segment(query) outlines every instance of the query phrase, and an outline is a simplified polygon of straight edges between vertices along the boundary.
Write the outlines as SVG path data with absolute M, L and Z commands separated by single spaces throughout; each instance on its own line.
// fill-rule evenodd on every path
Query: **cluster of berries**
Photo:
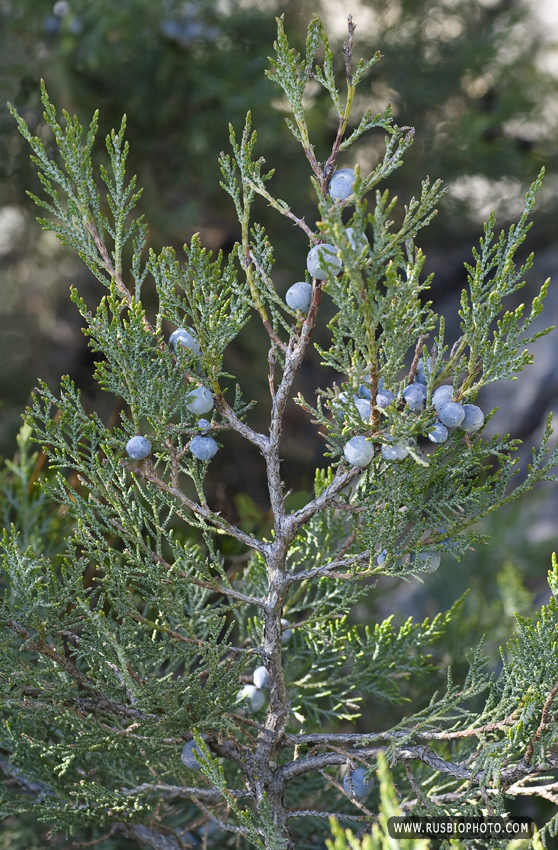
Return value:
M 437 444 L 444 443 L 453 431 L 459 428 L 466 433 L 474 433 L 484 425 L 484 414 L 478 406 L 473 404 L 465 404 L 453 400 L 453 389 L 451 385 L 441 385 L 432 395 L 431 404 L 435 412 L 434 421 L 428 426 L 427 435 L 430 441 Z M 407 409 L 418 414 L 425 408 L 427 397 L 426 379 L 420 362 L 416 380 L 407 386 L 402 394 Z M 344 447 L 345 458 L 352 466 L 367 466 L 374 457 L 374 447 L 365 436 L 358 436 L 349 440 Z M 381 453 L 384 460 L 395 461 L 404 459 L 409 453 L 409 446 L 403 442 L 394 443 L 392 438 L 388 438 L 388 442 L 382 446 Z M 397 399 L 392 391 L 385 389 L 381 380 L 375 400 L 377 407 L 384 410 Z M 362 391 L 359 386 L 359 396 L 354 396 L 355 404 L 364 422 L 368 422 L 370 417 L 370 403 L 365 399 L 360 397 Z M 341 393 L 339 399 L 344 402 L 348 399 L 345 393 Z
M 307 256 L 307 269 L 310 276 L 318 280 L 327 280 L 329 270 L 341 270 L 342 263 L 338 256 L 337 248 L 333 245 L 328 243 L 320 243 L 311 248 Z M 333 201 L 346 201 L 353 193 L 355 174 L 353 169 L 347 168 L 334 172 L 329 184 L 329 195 Z M 285 298 L 287 305 L 293 310 L 307 313 L 311 304 L 312 288 L 308 282 L 297 282 L 288 289 Z M 349 227 L 345 229 L 349 242 L 355 250 L 359 249 L 363 246 L 357 244 L 353 228 Z
M 190 444 L 190 451 L 199 461 L 209 461 L 217 452 L 218 446 L 215 440 L 209 436 L 210 424 L 207 419 L 201 419 L 196 423 L 200 433 L 193 438 Z M 213 409 L 213 395 L 207 387 L 201 386 L 187 393 L 187 401 L 186 406 L 189 410 L 197 415 L 207 413 Z M 178 328 L 171 335 L 169 339 L 169 348 L 176 353 L 179 345 L 186 348 L 195 356 L 199 356 L 200 350 L 199 343 L 193 334 L 186 329 Z
M 439 444 L 445 442 L 454 428 L 459 428 L 468 433 L 479 430 L 484 422 L 484 416 L 480 408 L 472 404 L 464 404 L 452 400 L 453 391 L 451 386 L 440 386 L 433 395 L 432 402 L 436 415 L 426 434 L 431 442 Z M 310 276 L 318 280 L 326 280 L 331 272 L 341 271 L 342 263 L 335 245 L 322 243 L 311 248 L 307 256 L 307 269 Z M 404 389 L 403 398 L 408 409 L 419 414 L 425 406 L 427 397 L 427 382 L 426 369 L 431 370 L 431 360 L 425 365 L 421 359 L 418 364 L 416 380 Z M 374 456 L 374 446 L 365 436 L 361 435 L 350 439 L 344 447 L 344 456 L 351 465 L 363 467 L 369 464 Z M 355 174 L 354 169 L 344 168 L 334 173 L 329 184 L 329 196 L 335 202 L 343 202 L 348 200 L 354 192 Z M 287 292 L 285 298 L 287 305 L 293 310 L 307 313 L 311 305 L 312 287 L 308 282 L 300 281 L 292 285 Z M 359 394 L 354 396 L 355 405 L 364 423 L 369 423 L 371 416 L 371 398 L 369 389 L 359 387 Z M 409 454 L 409 447 L 402 442 L 396 443 L 391 442 L 381 448 L 383 459 L 390 461 L 402 460 Z M 391 390 L 385 389 L 381 380 L 375 400 L 377 408 L 385 409 L 395 401 L 395 395 Z M 362 245 L 358 245 L 353 228 L 347 227 L 346 232 L 350 244 L 356 251 L 368 243 L 366 236 L 362 236 Z M 340 393 L 339 400 L 344 403 L 348 400 L 347 393 Z
M 200 418 L 197 423 L 197 427 L 200 433 L 192 438 L 190 445 L 190 451 L 199 461 L 208 461 L 218 452 L 218 443 L 209 434 L 211 424 L 206 418 Z M 212 392 L 206 386 L 200 386 L 188 392 L 186 406 L 193 414 L 200 415 L 212 410 L 214 402 Z M 200 346 L 194 335 L 186 329 L 178 328 L 169 336 L 169 349 L 177 354 L 179 345 L 191 352 L 192 356 L 198 356 L 200 352 Z M 129 457 L 135 460 L 145 459 L 151 452 L 152 446 L 149 440 L 142 436 L 134 436 L 127 443 L 126 450 Z
M 329 270 L 342 268 L 335 246 L 326 243 L 314 246 L 309 252 L 307 259 L 307 268 L 310 276 L 319 280 L 327 279 Z M 251 712 L 256 712 L 264 706 L 268 675 L 266 666 L 258 666 L 253 673 L 253 684 L 247 684 L 238 691 L 237 702 L 244 703 Z M 200 419 L 197 424 L 200 434 L 192 439 L 189 450 L 200 460 L 209 460 L 217 452 L 217 444 L 208 434 L 211 426 L 207 419 Z M 353 169 L 342 169 L 333 175 L 329 188 L 330 197 L 335 201 L 343 201 L 350 197 L 353 191 L 355 175 Z M 346 793 L 353 798 L 365 798 L 373 787 L 373 780 L 365 781 L 366 769 L 360 767 L 346 773 L 343 783 Z M 286 303 L 292 310 L 308 313 L 312 297 L 312 285 L 305 281 L 300 281 L 291 286 L 286 294 Z M 344 451 L 353 465 L 365 465 L 371 461 L 374 451 L 373 445 L 363 436 L 348 442 L 354 447 Z M 213 394 L 205 387 L 201 386 L 189 393 L 187 407 L 196 414 L 208 413 L 213 407 Z M 200 347 L 195 337 L 190 331 L 180 328 L 171 333 L 168 346 L 176 353 L 179 345 L 189 350 L 194 357 L 199 355 Z M 185 766 L 194 770 L 200 770 L 198 758 L 202 756 L 201 750 L 193 740 L 184 745 L 180 758 Z M 134 459 L 146 458 L 151 450 L 151 445 L 145 437 L 135 436 L 127 443 L 127 453 Z M 372 408 L 370 392 L 360 387 L 365 398 L 355 397 L 355 402 L 364 422 L 369 422 Z M 283 632 L 281 640 L 284 645 L 290 640 L 292 633 L 287 620 L 282 619 Z M 356 250 L 357 246 L 352 228 L 347 228 L 346 232 L 350 243 Z M 388 402 L 389 391 L 385 391 L 386 407 Z M 340 397 L 341 402 L 347 399 Z
M 263 666 L 258 666 L 253 673 L 253 684 L 248 684 L 239 690 L 237 696 L 237 702 L 241 702 L 246 703 L 251 712 L 256 712 L 264 706 L 265 702 L 265 695 L 263 690 L 267 685 L 267 669 Z
M 251 712 L 255 712 L 262 708 L 265 703 L 265 695 L 263 690 L 267 685 L 268 674 L 265 666 L 258 666 L 253 673 L 253 684 L 248 684 L 239 690 L 237 696 L 237 702 L 245 703 L 247 707 Z M 288 643 L 292 636 L 292 629 L 287 628 L 289 625 L 289 621 L 285 619 L 281 619 L 281 624 L 283 628 L 281 639 L 282 644 Z

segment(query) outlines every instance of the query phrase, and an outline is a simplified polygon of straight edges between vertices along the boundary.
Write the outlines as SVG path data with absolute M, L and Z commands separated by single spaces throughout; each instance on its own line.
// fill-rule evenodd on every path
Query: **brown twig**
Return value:
M 25 640 L 25 649 L 37 652 L 53 661 L 60 667 L 66 671 L 71 678 L 94 695 L 96 707 L 100 710 L 104 710 L 122 717 L 131 717 L 146 720 L 159 720 L 156 715 L 147 714 L 137 709 L 122 704 L 110 699 L 97 688 L 94 682 L 83 673 L 67 658 L 59 653 L 43 640 L 31 634 L 25 627 L 13 620 L 8 620 L 5 625 Z
M 332 149 L 331 153 L 324 167 L 322 180 L 320 181 L 322 190 L 325 196 L 329 179 L 335 168 L 338 157 L 350 114 L 355 89 L 352 82 L 352 71 L 351 67 L 354 39 L 354 34 L 356 26 L 353 22 L 352 16 L 348 15 L 348 22 L 349 42 L 344 44 L 343 50 L 345 58 L 345 65 L 347 81 L 347 100 L 344 112 L 339 118 L 339 122 L 335 140 Z
M 319 770 L 319 773 L 338 791 L 346 798 L 350 800 L 352 804 L 362 811 L 368 820 L 377 820 L 377 816 L 355 797 L 348 795 L 343 786 L 330 776 L 323 770 Z
M 182 798 L 190 798 L 194 795 L 209 800 L 216 798 L 223 798 L 221 793 L 217 788 L 206 789 L 195 787 L 169 785 L 165 783 L 144 783 L 132 789 L 123 788 L 122 793 L 126 796 L 134 796 L 151 791 L 158 793 L 163 793 L 170 796 Z M 237 798 L 250 797 L 254 796 L 250 792 L 244 789 L 228 789 L 226 792 Z
M 415 379 L 419 361 L 421 356 L 424 345 L 425 339 L 424 335 L 421 335 L 416 345 L 413 359 L 408 376 L 408 383 L 411 384 Z
M 114 835 L 117 830 L 117 825 L 113 825 L 107 833 L 100 838 L 89 841 L 81 842 L 73 842 L 73 847 L 78 849 L 85 848 L 95 846 L 105 842 Z
M 113 280 L 118 290 L 124 299 L 129 308 L 132 304 L 132 297 L 130 292 L 124 283 L 121 274 L 115 270 L 107 248 L 101 239 L 93 222 L 86 222 L 86 227 L 92 237 L 105 269 L 110 278 Z M 145 329 L 150 335 L 155 336 L 155 332 L 153 327 L 146 317 L 143 323 Z
M 551 705 L 558 692 L 558 681 L 550 692 L 544 704 L 539 726 L 535 734 L 531 740 L 525 752 L 524 758 L 525 764 L 530 764 L 534 749 L 534 745 L 539 741 L 542 734 L 548 727 L 549 723 L 549 717 Z
M 121 465 L 137 476 L 150 483 L 163 492 L 173 497 L 182 505 L 209 524 L 221 532 L 227 534 L 243 543 L 251 549 L 255 549 L 264 554 L 267 550 L 266 544 L 247 534 L 240 529 L 228 522 L 218 514 L 211 511 L 207 505 L 202 505 L 190 499 L 178 488 L 170 486 L 158 476 L 152 463 L 147 459 L 143 466 L 136 466 L 124 460 L 121 461 Z M 199 585 L 219 589 L 209 583 Z M 244 601 L 250 598 L 243 595 Z
M 312 817 L 329 818 L 333 817 L 338 820 L 345 820 L 353 822 L 359 822 L 370 823 L 371 818 L 368 816 L 363 816 L 351 815 L 343 813 L 312 810 L 288 810 L 287 814 L 288 818 L 301 817 Z M 372 815 L 373 819 L 377 820 L 376 816 Z
M 423 805 L 427 806 L 429 802 L 427 797 L 423 794 L 421 789 L 416 780 L 410 768 L 409 760 L 405 759 L 403 761 L 403 766 L 409 782 L 413 790 L 417 797 Z

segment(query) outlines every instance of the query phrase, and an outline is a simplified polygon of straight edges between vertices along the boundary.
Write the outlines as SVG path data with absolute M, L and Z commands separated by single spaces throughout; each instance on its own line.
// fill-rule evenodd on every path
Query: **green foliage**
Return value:
M 395 839 L 390 836 L 388 829 L 388 819 L 392 817 L 398 817 L 402 815 L 392 777 L 383 755 L 379 755 L 377 774 L 380 790 L 380 797 L 378 822 L 373 824 L 370 833 L 365 835 L 359 840 L 350 829 L 343 830 L 335 819 L 332 819 L 331 826 L 333 840 L 326 840 L 326 847 L 330 850 L 396 850 L 430 850 L 432 843 L 425 839 Z M 514 840 L 506 844 L 506 850 L 526 850 L 528 845 L 534 850 L 542 850 L 543 846 L 539 834 L 535 833 L 532 843 L 526 840 Z M 466 850 L 467 846 L 455 839 L 444 842 L 443 846 L 450 850 Z
M 80 275 L 78 263 L 34 227 L 32 207 L 22 195 L 27 188 L 42 196 L 39 180 L 30 172 L 25 148 L 4 102 L 10 100 L 51 152 L 50 132 L 42 116 L 38 79 L 44 79 L 53 101 L 86 124 L 98 107 L 101 137 L 120 126 L 122 114 L 127 114 L 128 167 L 144 190 L 139 209 L 149 216 L 151 246 L 172 245 L 179 255 L 182 243 L 199 230 L 203 244 L 228 251 L 237 234 L 233 206 L 224 203 L 214 174 L 215 160 L 227 144 L 226 120 L 239 129 L 249 107 L 261 143 L 281 182 L 280 198 L 309 222 L 314 213 L 305 157 L 296 157 L 297 145 L 283 122 L 289 107 L 281 92 L 263 74 L 274 35 L 273 13 L 284 13 L 291 43 L 305 56 L 306 24 L 320 3 L 269 0 L 264 11 L 254 3 L 128 0 L 72 0 L 64 13 L 54 14 L 52 0 L 20 0 L 3 4 L 0 11 L 0 198 L 5 214 L 21 217 L 21 233 L 0 268 L 0 286 L 6 295 L 0 315 L 0 394 L 4 400 L 0 449 L 6 456 L 13 454 L 20 413 L 39 374 L 53 387 L 62 371 L 69 371 L 81 387 L 87 386 L 97 409 L 106 401 L 90 382 L 89 360 L 66 298 L 66 286 L 74 282 L 88 301 L 97 303 L 88 274 Z M 466 284 L 462 264 L 488 205 L 495 203 L 506 219 L 513 217 L 524 186 L 546 164 L 550 187 L 556 171 L 554 118 L 547 104 L 557 89 L 538 57 L 549 32 L 531 19 L 529 10 L 502 0 L 486 5 L 475 0 L 448 5 L 447 0 L 403 0 L 397 3 L 376 1 L 357 25 L 357 56 L 374 57 L 379 48 L 384 58 L 363 77 L 340 151 L 348 166 L 355 162 L 346 146 L 352 132 L 366 125 L 365 112 L 385 123 L 360 135 L 357 158 L 363 169 L 383 158 L 382 128 L 389 118 L 417 129 L 416 142 L 405 153 L 405 164 L 388 179 L 391 194 L 410 199 L 422 174 L 441 176 L 454 190 L 441 201 L 443 212 L 420 237 L 431 268 L 437 267 L 436 291 L 447 293 Z M 311 77 L 304 93 L 307 122 L 318 160 L 327 157 L 339 121 L 326 88 Z M 305 245 L 293 239 L 292 227 L 273 222 L 273 209 L 260 205 L 258 213 L 268 233 L 272 233 L 279 290 L 303 265 Z M 248 332 L 233 342 L 236 378 L 242 387 L 250 386 L 250 398 L 265 399 L 266 377 L 255 379 L 248 365 L 255 359 L 263 336 Z M 556 192 L 548 191 L 537 213 L 537 245 L 553 239 Z M 342 59 L 334 70 L 334 85 L 344 103 L 347 86 L 341 53 L 342 32 L 329 34 L 329 49 Z M 312 472 L 286 443 L 284 459 L 299 471 L 304 489 L 310 488 Z M 95 162 L 110 166 L 102 144 L 93 153 Z M 327 338 L 325 322 L 316 328 L 315 337 L 324 348 Z M 259 475 L 252 497 L 266 485 Z M 150 287 L 144 295 L 149 312 Z M 263 415 L 257 428 L 266 428 Z
M 554 600 L 535 620 L 522 619 L 498 677 L 490 677 L 480 644 L 461 683 L 448 670 L 445 693 L 433 695 L 427 681 L 436 668 L 432 651 L 462 608 L 459 601 L 445 614 L 396 626 L 391 616 L 361 627 L 350 620 L 357 601 L 370 592 L 369 579 L 428 580 L 438 552 L 458 560 L 481 534 L 476 523 L 542 480 L 554 480 L 558 449 L 549 452 L 550 422 L 525 480 L 512 490 L 518 441 L 456 431 L 438 448 L 427 443 L 435 388 L 452 379 L 454 399 L 472 401 L 481 387 L 526 366 L 523 333 L 540 311 L 545 290 L 534 299 L 529 318 L 505 311 L 504 298 L 519 289 L 529 261 L 516 269 L 515 252 L 524 239 L 540 178 L 527 194 L 524 216 L 493 244 L 492 219 L 470 272 L 470 292 L 462 301 L 462 336 L 449 348 L 444 339 L 444 323 L 422 297 L 430 285 L 415 238 L 431 222 L 443 188 L 427 180 L 394 225 L 395 199 L 374 188 L 400 166 L 414 133 L 393 123 L 389 110 L 374 118 L 367 114 L 347 138 L 357 85 L 379 57 L 352 65 L 354 24 L 345 47 L 346 99 L 338 93 L 332 50 L 319 18 L 312 18 L 304 61 L 291 46 L 280 18 L 273 75 L 292 105 L 294 135 L 304 148 L 320 216 L 314 228 L 269 192 L 274 172 L 264 172 L 249 114 L 240 140 L 230 131 L 232 156 L 221 155 L 222 185 L 233 199 L 241 234 L 229 257 L 204 249 L 197 235 L 184 248 L 184 259 L 169 247 L 145 257 L 146 225 L 132 215 L 139 198 L 134 179 L 126 182 L 124 124 L 106 138 L 110 167 L 100 171 L 104 192 L 98 193 L 92 154 L 97 118 L 85 134 L 77 119 L 64 114 L 61 124 L 44 89 L 45 118 L 57 145 L 56 159 L 12 109 L 33 154 L 47 199 L 35 198 L 49 214 L 42 224 L 79 255 L 108 290 L 94 311 L 74 292 L 96 362 L 95 378 L 102 389 L 116 397 L 120 416 L 107 426 L 99 414 L 87 412 L 75 384 L 66 376 L 57 395 L 42 381 L 27 412 L 19 465 L 9 469 L 18 479 L 15 525 L 4 533 L 2 567 L 7 590 L 0 605 L 3 725 L 0 740 L 8 776 L 30 793 L 30 801 L 5 795 L 5 815 L 39 808 L 41 820 L 68 834 L 95 826 L 159 848 L 180 848 L 181 832 L 216 823 L 224 845 L 282 850 L 311 845 L 314 819 L 360 810 L 369 822 L 374 813 L 343 790 L 337 771 L 386 756 L 401 773 L 403 802 L 419 814 L 505 812 L 510 798 L 554 767 L 555 728 L 549 717 L 557 686 Z M 205 495 L 207 463 L 192 456 L 192 441 L 202 430 L 188 394 L 199 385 L 211 393 L 214 406 L 208 430 L 222 441 L 221 458 L 234 436 L 258 450 L 266 467 L 271 529 L 256 533 Z M 324 365 L 337 370 L 339 385 L 318 390 L 315 408 L 301 392 L 295 400 L 320 427 L 325 450 L 315 475 L 315 492 L 290 507 L 281 465 L 281 437 L 295 379 L 306 359 L 323 298 L 332 301 L 329 345 L 316 345 Z M 301 245 L 333 244 L 342 269 L 329 262 L 327 280 L 311 279 L 312 299 L 308 314 L 285 309 L 274 285 L 274 252 L 265 228 L 252 217 L 258 194 L 297 227 Z M 228 346 L 246 324 L 258 319 L 268 334 L 270 409 L 267 430 L 258 430 L 238 386 L 233 395 L 224 363 Z M 333 203 L 327 189 L 340 151 L 378 125 L 386 131 L 384 156 L 368 175 L 356 168 L 353 196 Z M 311 80 L 327 90 L 339 124 L 330 156 L 320 163 L 310 138 L 303 94 Z M 419 677 L 424 691 L 423 705 L 383 731 L 341 726 L 358 720 L 363 696 L 394 707 L 403 704 Z M 31 432 L 50 461 L 42 496 L 32 502 L 23 495 L 32 464 L 25 453 Z M 376 451 L 366 468 L 346 463 L 343 447 L 352 436 L 364 436 Z M 416 379 L 421 358 L 427 368 L 425 409 L 412 412 L 402 393 Z M 192 329 L 201 355 L 165 344 L 169 323 Z M 258 708 L 241 691 L 262 664 L 267 670 L 267 693 Z M 148 436 L 152 451 L 139 462 L 123 456 L 130 437 Z M 198 770 L 180 759 L 181 748 L 193 739 L 201 752 Z M 395 440 L 409 448 L 406 458 L 391 463 L 381 451 Z M 370 415 L 364 417 L 353 400 L 361 384 L 371 393 Z M 144 280 L 158 293 L 154 322 L 141 296 Z M 65 534 L 48 523 L 52 504 L 61 505 Z M 380 381 L 395 397 L 385 410 L 375 403 Z M 395 807 L 385 770 L 381 777 L 384 808 Z M 30 518 L 48 524 L 45 542 L 30 530 Z M 344 227 L 354 227 L 354 248 Z M 558 589 L 556 563 L 550 589 Z M 230 541 L 243 553 L 230 556 Z
M 387 825 L 389 817 L 399 817 L 402 813 L 397 801 L 397 797 L 391 774 L 387 766 L 384 756 L 379 754 L 377 773 L 380 791 L 380 799 L 378 819 L 378 823 L 373 824 L 371 833 L 358 840 L 349 829 L 343 830 L 333 818 L 331 824 L 333 840 L 326 840 L 327 850 L 391 850 L 396 846 L 393 839 L 389 836 Z M 397 841 L 397 847 L 401 850 L 429 850 L 429 842 L 422 839 L 403 839 Z M 461 846 L 456 842 L 452 842 L 450 846 L 456 850 Z

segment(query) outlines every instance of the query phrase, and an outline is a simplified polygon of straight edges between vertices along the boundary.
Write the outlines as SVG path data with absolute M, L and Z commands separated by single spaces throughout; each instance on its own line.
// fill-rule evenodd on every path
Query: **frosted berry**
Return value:
M 353 169 L 347 168 L 336 171 L 332 176 L 329 183 L 329 195 L 334 201 L 341 200 L 345 200 L 353 194 L 353 188 L 355 177 L 355 173 Z
M 202 841 L 201 845 L 204 849 L 206 847 L 220 848 L 224 846 L 223 841 L 226 836 L 226 832 L 218 827 L 214 821 L 208 821 L 199 830 L 199 836 Z M 196 836 L 196 839 L 190 844 L 194 848 L 200 848 L 200 843 Z M 187 846 L 189 845 L 183 839 L 183 843 Z M 186 836 L 190 833 L 186 833 Z
M 439 422 L 436 422 L 431 425 L 428 430 L 428 439 L 432 442 L 438 444 L 444 443 L 448 437 L 448 431 L 446 426 Z
M 334 275 L 338 273 L 342 266 L 341 261 L 337 255 L 337 250 L 334 245 L 323 243 L 315 246 L 310 250 L 307 256 L 307 269 L 311 277 L 321 280 L 327 280 L 329 268 Z
M 359 397 L 371 400 L 371 392 L 370 387 L 364 384 L 359 384 L 357 391 Z
M 201 433 L 205 435 L 209 432 L 211 427 L 211 423 L 206 418 L 202 418 L 197 421 L 196 426 Z
M 453 394 L 453 390 L 452 386 L 448 385 L 442 385 L 433 393 L 432 398 L 432 403 L 436 410 L 438 410 L 445 404 L 451 401 Z
M 353 400 L 363 422 L 369 423 L 371 415 L 371 406 L 370 401 L 366 398 L 362 398 L 355 394 L 353 396 Z M 345 416 L 345 411 L 338 402 L 340 402 L 345 406 L 349 400 L 349 394 L 343 391 L 332 404 L 332 408 L 335 412 L 338 418 L 343 419 Z
M 373 787 L 373 779 L 365 780 L 367 769 L 363 767 L 359 767 L 354 770 L 346 773 L 343 782 L 344 791 L 352 797 L 359 798 L 364 798 L 369 794 Z
M 192 740 L 184 745 L 181 755 L 181 759 L 185 766 L 194 770 L 200 770 L 200 764 L 195 756 L 202 756 L 203 754 L 199 746 Z
M 354 399 L 355 405 L 359 413 L 361 418 L 364 423 L 369 423 L 371 415 L 371 406 L 370 401 L 364 398 L 355 397 Z
M 283 630 L 281 638 L 281 643 L 285 644 L 289 642 L 292 636 L 292 629 L 287 629 Z M 281 623 L 282 627 L 285 627 L 289 625 L 289 620 L 282 618 Z
M 395 398 L 394 393 L 386 389 L 382 389 L 377 393 L 375 401 L 377 406 L 382 408 L 386 408 L 393 402 Z
M 397 443 L 392 445 L 383 445 L 381 451 L 382 456 L 384 459 L 389 461 L 402 460 L 408 455 L 409 451 L 408 447 L 401 443 Z
M 178 328 L 169 336 L 169 348 L 176 353 L 179 346 L 189 349 L 194 355 L 198 355 L 200 352 L 200 347 L 194 335 L 185 329 Z
M 259 689 L 253 685 L 247 684 L 237 692 L 237 702 L 246 702 L 251 711 L 255 712 L 262 708 L 265 703 L 265 696 L 262 690 Z
M 285 298 L 286 304 L 293 310 L 297 310 L 307 314 L 310 307 L 312 295 L 312 288 L 310 284 L 306 282 L 297 282 L 290 287 L 287 292 Z
M 336 415 L 339 419 L 343 419 L 345 415 L 345 412 L 342 406 L 347 404 L 349 397 L 346 392 L 341 392 L 338 396 L 336 400 L 332 402 L 331 406 L 334 411 Z
M 426 386 L 429 377 L 432 371 L 432 359 L 430 356 L 427 360 L 425 367 L 423 358 L 420 358 L 418 362 L 416 376 L 415 380 Z
M 463 421 L 465 414 L 462 405 L 456 402 L 446 402 L 438 411 L 438 418 L 446 427 L 451 428 L 459 427 Z
M 347 227 L 345 231 L 349 242 L 352 248 L 356 251 L 361 252 L 365 246 L 369 246 L 369 241 L 364 233 L 359 236 L 355 234 L 353 227 Z
M 387 549 L 383 549 L 378 554 L 376 558 L 376 565 L 381 566 L 386 563 L 387 555 Z M 391 564 L 392 566 L 396 564 L 396 559 L 399 557 L 400 553 L 396 551 L 394 554 L 395 558 L 391 558 Z
M 421 567 L 423 572 L 431 573 L 437 570 L 441 561 L 441 554 L 437 551 L 420 551 L 422 552 L 410 554 L 409 562 Z
M 55 2 L 52 10 L 54 15 L 60 18 L 65 16 L 70 10 L 69 3 L 65 0 L 58 0 Z
M 211 391 L 206 387 L 201 386 L 187 393 L 187 401 L 186 405 L 191 412 L 198 415 L 209 412 L 213 407 L 213 397 Z
M 261 689 L 267 686 L 267 680 L 268 676 L 266 666 L 259 666 L 254 670 L 253 675 L 253 681 L 256 688 Z
M 454 538 L 448 537 L 441 541 L 441 545 L 442 545 L 444 549 L 449 549 L 449 550 L 457 548 L 459 544 Z M 447 529 L 443 527 L 439 528 L 439 533 L 447 533 Z
M 359 467 L 367 466 L 372 460 L 374 456 L 374 444 L 362 435 L 351 438 L 344 446 L 344 454 L 346 459 L 352 466 Z
M 406 387 L 403 393 L 403 397 L 405 400 L 407 405 L 411 411 L 416 412 L 420 411 L 424 407 L 426 396 L 426 387 L 422 384 L 418 382 L 414 382 Z
M 194 456 L 201 461 L 208 461 L 215 455 L 218 450 L 218 445 L 212 437 L 197 435 L 190 441 L 190 450 Z
M 477 406 L 473 404 L 463 404 L 464 417 L 460 426 L 465 432 L 473 432 L 479 430 L 484 423 L 484 415 L 481 409 Z
M 152 447 L 150 442 L 144 436 L 134 436 L 127 442 L 126 449 L 128 456 L 135 460 L 145 459 L 151 452 Z

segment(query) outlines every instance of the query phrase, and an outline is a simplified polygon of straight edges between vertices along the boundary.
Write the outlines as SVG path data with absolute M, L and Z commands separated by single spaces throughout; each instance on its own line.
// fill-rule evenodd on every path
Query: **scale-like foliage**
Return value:
M 429 573 L 462 555 L 479 536 L 477 521 L 553 474 L 558 450 L 549 452 L 550 422 L 526 478 L 513 490 L 517 441 L 483 436 L 482 421 L 464 429 L 457 424 L 438 445 L 428 440 L 433 424 L 445 414 L 432 403 L 436 390 L 446 383 L 457 412 L 491 381 L 514 377 L 530 360 L 524 335 L 542 308 L 546 283 L 525 319 L 522 307 L 507 311 L 505 299 L 519 288 L 532 259 L 516 264 L 541 178 L 530 188 L 521 220 L 495 241 L 492 218 L 474 258 L 461 305 L 462 336 L 451 345 L 427 295 L 431 280 L 423 276 L 424 256 L 414 241 L 431 220 L 444 189 L 428 179 L 402 213 L 378 184 L 400 165 L 414 131 L 394 125 L 390 108 L 374 116 L 367 110 L 352 131 L 348 130 L 357 84 L 380 56 L 353 64 L 354 26 L 350 18 L 343 95 L 325 28 L 316 16 L 308 27 L 305 59 L 291 48 L 281 19 L 271 75 L 293 108 L 289 125 L 303 148 L 317 195 L 318 221 L 310 225 L 275 195 L 248 116 L 240 138 L 230 128 L 231 155 L 220 156 L 223 189 L 232 197 L 239 221 L 239 241 L 228 256 L 210 254 L 195 235 L 181 255 L 168 247 L 144 258 L 145 226 L 132 212 L 140 193 L 126 175 L 125 123 L 106 140 L 111 169 L 101 170 L 99 192 L 91 158 L 97 124 L 95 116 L 87 133 L 67 114 L 61 124 L 44 90 L 43 101 L 62 167 L 13 110 L 41 175 L 46 198 L 35 199 L 49 213 L 43 224 L 77 252 L 108 290 L 94 311 L 74 292 L 96 362 L 95 380 L 119 405 L 109 423 L 85 409 L 79 392 L 67 377 L 57 393 L 41 383 L 26 414 L 19 464 L 10 465 L 5 491 L 0 645 L 3 651 L 1 768 L 27 798 L 2 794 L 3 815 L 33 809 L 54 828 L 72 832 L 95 826 L 161 850 L 177 850 L 192 843 L 283 850 L 311 844 L 331 814 L 373 823 L 378 792 L 360 801 L 342 784 L 342 772 L 379 761 L 383 812 L 396 810 L 382 753 L 397 771 L 401 810 L 431 815 L 505 813 L 509 798 L 530 792 L 555 766 L 553 705 L 558 689 L 555 596 L 534 620 L 521 619 L 499 675 L 492 679 L 479 646 L 464 683 L 454 683 L 450 669 L 444 694 L 429 693 L 439 645 L 461 604 L 425 622 L 396 625 L 392 616 L 361 626 L 354 613 L 379 576 L 427 582 Z M 318 349 L 324 364 L 339 373 L 334 385 L 317 390 L 317 402 L 299 394 L 295 400 L 320 427 L 324 460 L 317 466 L 314 495 L 289 494 L 282 478 L 282 434 L 296 376 L 305 361 L 323 298 L 331 301 L 330 344 Z M 208 464 L 229 431 L 252 444 L 265 461 L 270 510 L 265 534 L 211 503 L 204 490 Z M 233 400 L 223 362 L 229 345 L 255 316 L 268 333 L 269 429 L 256 432 L 238 386 Z M 321 248 L 322 271 L 300 271 L 311 303 L 287 306 L 276 288 L 272 237 L 252 215 L 258 197 L 298 227 L 295 236 Z M 384 155 L 368 175 L 355 166 L 346 198 L 329 191 L 341 152 L 378 127 L 386 134 Z M 327 90 L 339 125 L 330 156 L 321 164 L 311 141 L 304 94 L 310 82 Z M 422 707 L 387 729 L 370 729 L 370 702 L 401 706 L 420 685 Z M 334 826 L 335 847 L 387 847 L 383 816 L 363 844 Z M 28 445 L 32 432 L 50 466 L 39 496 Z M 147 275 L 158 296 L 154 322 L 140 295 Z M 360 438 L 361 455 L 351 456 L 351 439 Z

